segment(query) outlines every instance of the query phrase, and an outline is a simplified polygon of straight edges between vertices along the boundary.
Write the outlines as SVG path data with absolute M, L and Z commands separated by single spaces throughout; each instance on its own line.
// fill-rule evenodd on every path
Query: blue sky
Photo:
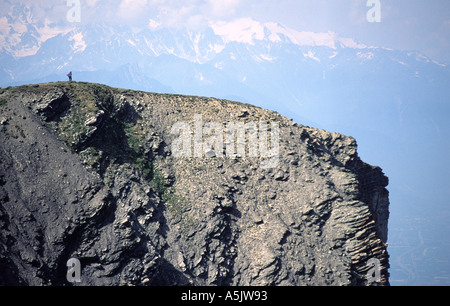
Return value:
M 300 31 L 328 32 L 333 31 L 343 37 L 353 38 L 365 44 L 396 49 L 419 51 L 437 61 L 450 64 L 450 0 L 379 0 L 381 22 L 369 23 L 366 16 L 370 9 L 367 5 L 368 0 L 215 0 L 74 0 L 80 3 L 81 19 L 82 24 L 101 22 L 110 22 L 131 25 L 137 29 L 151 25 L 174 27 L 185 26 L 196 28 L 207 26 L 209 22 L 222 20 L 227 21 L 243 17 L 251 17 L 261 22 L 272 21 L 282 23 L 287 26 Z M 74 26 L 66 21 L 66 12 L 70 9 L 67 5 L 71 0 L 54 0 L 50 1 L 22 0 L 17 1 L 3 0 L 0 5 L 0 31 L 6 34 L 9 25 L 4 16 L 18 14 L 11 7 L 20 3 L 27 5 L 32 17 L 30 21 L 44 25 L 49 28 Z

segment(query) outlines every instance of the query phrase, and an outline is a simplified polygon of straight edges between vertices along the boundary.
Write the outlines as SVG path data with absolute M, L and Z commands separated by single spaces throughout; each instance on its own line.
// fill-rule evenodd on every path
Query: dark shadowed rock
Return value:
M 82 268 L 81 285 L 388 285 L 387 223 L 389 214 L 388 181 L 380 168 L 368 165 L 358 158 L 356 139 L 300 125 L 276 113 L 248 105 L 210 98 L 156 94 L 116 89 L 96 84 L 63 82 L 1 89 L 0 131 L 0 285 L 70 285 L 66 278 L 68 259 L 79 258 Z M 207 146 L 201 157 L 175 157 L 171 148 L 177 137 L 171 129 L 176 123 L 185 122 L 191 129 L 192 143 L 191 153 L 195 153 L 195 120 L 200 114 L 204 128 L 203 141 L 210 139 L 214 125 L 204 125 L 208 122 L 217 123 L 225 129 L 227 123 L 269 123 L 268 141 L 277 137 L 271 123 L 277 123 L 279 128 L 279 151 L 272 167 L 267 167 L 267 156 L 226 155 L 227 141 L 225 132 L 223 148 Z M 369 282 L 374 267 L 368 263 L 375 258 L 380 264 L 380 280 Z M 245 135 L 247 140 L 256 135 L 251 132 Z

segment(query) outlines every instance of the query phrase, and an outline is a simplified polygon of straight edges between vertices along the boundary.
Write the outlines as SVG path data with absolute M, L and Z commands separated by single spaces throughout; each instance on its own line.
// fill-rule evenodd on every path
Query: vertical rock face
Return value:
M 276 113 L 240 103 L 208 98 L 155 94 L 115 89 L 100 85 L 83 83 L 53 83 L 0 89 L 0 284 L 7 285 L 70 285 L 66 277 L 69 258 L 79 258 L 81 265 L 81 282 L 73 284 L 95 285 L 388 285 L 387 231 L 389 210 L 388 181 L 380 168 L 368 165 L 358 158 L 356 142 L 353 138 L 300 125 Z M 243 154 L 230 154 L 229 123 L 249 127 L 243 139 L 250 140 L 255 127 L 263 132 L 262 122 L 268 122 L 267 134 L 256 134 L 261 154 L 252 154 L 250 145 Z M 174 151 L 184 138 L 176 127 L 185 127 L 189 145 L 182 154 Z M 268 143 L 277 144 L 278 150 L 271 155 L 262 156 L 264 135 Z M 223 143 L 211 137 L 215 129 Z

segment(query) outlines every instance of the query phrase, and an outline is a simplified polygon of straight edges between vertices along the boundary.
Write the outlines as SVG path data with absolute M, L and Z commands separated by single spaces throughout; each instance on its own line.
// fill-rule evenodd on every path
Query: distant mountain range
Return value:
M 128 28 L 102 25 L 86 27 L 78 26 L 44 41 L 45 33 L 31 25 L 15 39 L 15 48 L 5 45 L 0 55 L 1 61 L 0 82 L 2 86 L 23 84 L 29 82 L 43 82 L 65 80 L 67 71 L 73 70 L 75 80 L 93 81 L 115 86 L 148 91 L 191 94 L 233 99 L 254 104 L 289 114 L 293 117 L 332 129 L 339 128 L 351 121 L 362 119 L 363 125 L 379 123 L 380 115 L 385 121 L 401 123 L 402 110 L 410 100 L 409 94 L 415 98 L 414 88 L 433 95 L 444 86 L 450 75 L 450 69 L 416 52 L 403 52 L 364 45 L 331 32 L 323 33 L 299 32 L 275 23 L 261 23 L 248 18 L 228 23 L 218 23 L 198 33 L 185 29 L 145 29 L 138 31 Z M 336 110 L 346 108 L 342 116 L 336 116 Z
M 0 86 L 66 80 L 68 71 L 73 71 L 74 80 L 102 83 L 112 86 L 146 91 L 207 96 L 245 102 L 280 112 L 300 123 L 353 136 L 358 140 L 360 153 L 364 159 L 373 164 L 379 164 L 391 179 L 390 189 L 393 213 L 411 207 L 422 212 L 424 200 L 431 207 L 443 205 L 450 196 L 450 164 L 447 160 L 450 152 L 450 124 L 448 118 L 450 111 L 450 68 L 414 51 L 402 51 L 365 45 L 350 38 L 343 38 L 334 32 L 318 33 L 297 31 L 276 23 L 261 23 L 248 17 L 231 22 L 212 23 L 209 28 L 199 31 L 185 29 L 149 28 L 138 30 L 126 27 L 107 25 L 85 26 L 75 23 L 73 28 L 59 31 L 58 35 L 47 25 L 37 28 L 29 24 L 19 32 L 0 38 L 3 44 L 0 55 Z

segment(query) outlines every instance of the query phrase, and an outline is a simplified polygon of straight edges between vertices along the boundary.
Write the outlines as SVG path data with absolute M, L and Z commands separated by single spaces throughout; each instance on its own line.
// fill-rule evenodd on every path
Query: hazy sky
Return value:
M 368 6 L 368 0 L 111 0 L 1 0 L 0 5 L 0 32 L 7 33 L 9 24 L 4 16 L 22 14 L 32 16 L 27 20 L 50 27 L 74 25 L 67 22 L 67 11 L 72 8 L 67 4 L 79 3 L 80 8 L 81 24 L 100 22 L 113 22 L 125 25 L 132 25 L 138 29 L 147 26 L 188 26 L 194 28 L 205 27 L 210 21 L 229 20 L 244 17 L 251 17 L 259 21 L 271 21 L 278 22 L 300 31 L 335 32 L 342 37 L 349 37 L 366 44 L 397 49 L 417 50 L 438 61 L 450 64 L 450 0 L 372 0 L 375 2 L 379 1 L 381 22 L 367 22 L 367 12 L 372 8 Z M 29 10 L 25 12 L 22 6 L 18 12 L 18 4 L 25 4 Z

